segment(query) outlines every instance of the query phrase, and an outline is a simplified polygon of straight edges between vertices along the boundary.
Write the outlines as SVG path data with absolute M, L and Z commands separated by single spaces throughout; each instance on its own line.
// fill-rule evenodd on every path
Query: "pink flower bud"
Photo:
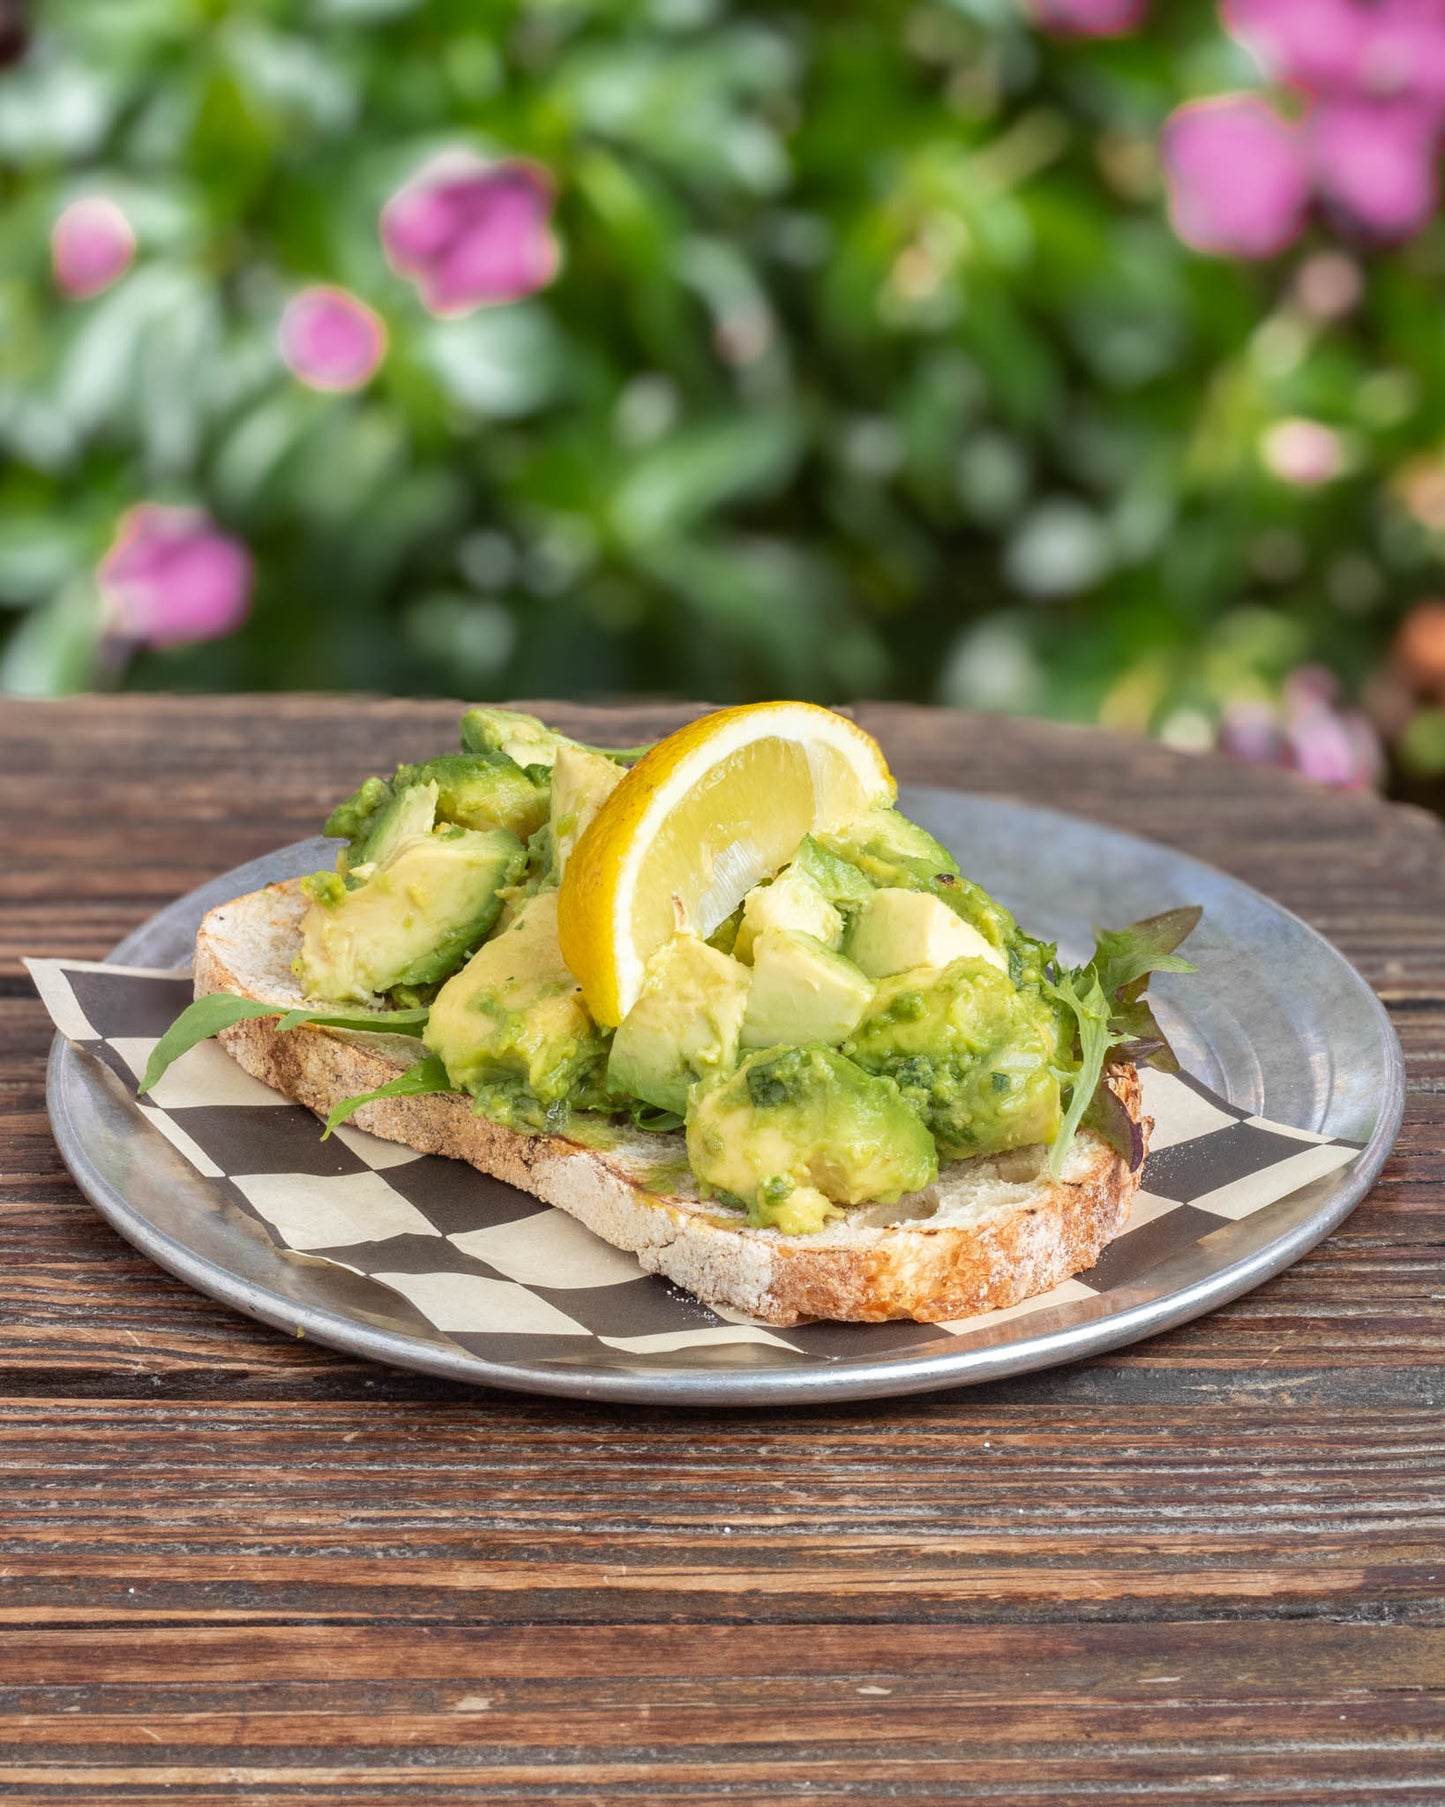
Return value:
M 1105 37 L 1126 35 L 1140 24 L 1147 8 L 1147 0 L 1029 0 L 1029 9 L 1041 30 L 1062 36 Z
M 1173 225 L 1181 238 L 1196 249 L 1243 258 L 1266 258 L 1285 248 L 1300 231 L 1309 191 L 1308 167 L 1298 132 L 1255 95 L 1237 94 L 1191 103 L 1177 110 L 1166 123 L 1163 144 Z
M 379 316 L 356 297 L 339 288 L 318 286 L 301 291 L 287 305 L 278 330 L 281 359 L 301 382 L 318 390 L 338 392 L 361 388 L 373 377 L 385 354 L 387 339 L 385 327 Z
M 235 630 L 248 615 L 253 575 L 251 555 L 240 541 L 221 531 L 203 511 L 144 504 L 129 510 L 121 519 L 114 542 L 99 566 L 98 579 L 112 633 L 155 646 L 223 637 Z
M 460 315 L 481 306 L 516 301 L 546 286 L 556 274 L 560 253 L 548 225 L 554 197 L 548 177 L 532 165 L 514 161 L 488 165 L 468 154 L 446 154 L 424 167 L 386 204 L 381 217 L 381 236 L 388 260 L 398 272 L 414 279 L 426 308 L 439 315 Z
M 119 206 L 103 196 L 90 196 L 70 203 L 57 218 L 51 234 L 52 267 L 57 286 L 70 298 L 81 299 L 95 295 L 113 284 L 129 268 L 135 253 L 135 237 L 129 222 Z

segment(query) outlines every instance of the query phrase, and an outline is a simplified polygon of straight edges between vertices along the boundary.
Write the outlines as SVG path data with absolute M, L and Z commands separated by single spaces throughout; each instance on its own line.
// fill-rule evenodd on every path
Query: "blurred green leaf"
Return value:
M 787 480 L 803 447 L 801 425 L 792 414 L 759 412 L 690 426 L 663 440 L 632 463 L 613 494 L 611 511 L 614 527 L 624 542 L 643 547 L 676 537 L 703 517 L 738 499 L 775 491 Z
M 68 583 L 52 599 L 23 618 L 0 654 L 0 691 L 23 697 L 42 697 L 69 694 L 92 686 L 98 669 L 100 607 L 94 586 L 87 577 Z

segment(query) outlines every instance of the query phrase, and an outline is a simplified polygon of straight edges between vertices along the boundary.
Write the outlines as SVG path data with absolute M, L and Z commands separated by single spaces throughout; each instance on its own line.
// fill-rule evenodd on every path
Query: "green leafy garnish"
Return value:
M 339 1101 L 328 1115 L 322 1137 L 323 1142 L 363 1105 L 385 1098 L 418 1096 L 458 1091 L 450 1079 L 442 1059 L 436 1055 L 430 1055 L 392 1080 L 370 1091 Z
M 1180 1065 L 1143 995 L 1152 972 L 1194 972 L 1193 965 L 1173 952 L 1198 924 L 1203 910 L 1192 906 L 1172 910 L 1119 931 L 1098 931 L 1094 956 L 1087 965 L 1071 970 L 1054 965 L 1043 978 L 1050 995 L 1071 1014 L 1075 1025 L 1075 1065 L 1065 1081 L 1069 1089 L 1065 1116 L 1049 1158 L 1052 1175 L 1057 1179 L 1080 1125 L 1086 1125 L 1107 1140 L 1136 1170 L 1142 1159 L 1142 1136 L 1108 1084 L 1104 1073 L 1112 1055 L 1175 1073 Z
M 383 1013 L 340 1012 L 336 1008 L 279 1010 L 277 1006 L 227 993 L 212 993 L 197 999 L 182 1012 L 156 1044 L 138 1089 L 139 1096 L 149 1091 L 176 1060 L 204 1041 L 242 1020 L 279 1016 L 278 1030 L 288 1031 L 302 1025 L 420 1036 L 430 1013 L 425 1008 Z

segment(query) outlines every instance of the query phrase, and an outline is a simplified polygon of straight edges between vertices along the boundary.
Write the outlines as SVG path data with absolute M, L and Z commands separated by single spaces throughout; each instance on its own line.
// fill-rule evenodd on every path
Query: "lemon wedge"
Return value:
M 664 739 L 625 775 L 572 851 L 560 889 L 558 922 L 562 953 L 598 1023 L 618 1026 L 640 993 L 647 958 L 681 927 L 711 936 L 753 886 L 785 866 L 806 834 L 834 830 L 871 808 L 892 803 L 897 790 L 878 744 L 853 723 L 823 707 L 797 702 L 774 702 L 724 710 L 701 718 Z

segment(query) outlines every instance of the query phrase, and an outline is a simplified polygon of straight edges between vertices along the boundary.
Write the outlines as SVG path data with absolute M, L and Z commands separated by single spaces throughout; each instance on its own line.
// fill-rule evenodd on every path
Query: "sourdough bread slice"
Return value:
M 467 1097 L 443 1094 L 375 1101 L 357 1110 L 354 1123 L 379 1137 L 461 1160 L 573 1215 L 608 1243 L 636 1254 L 644 1270 L 660 1273 L 714 1307 L 781 1326 L 807 1319 L 947 1321 L 1018 1303 L 1091 1266 L 1125 1221 L 1138 1178 L 1107 1144 L 1081 1132 L 1057 1182 L 1049 1176 L 1046 1149 L 1034 1148 L 948 1165 L 935 1184 L 892 1205 L 861 1205 L 813 1236 L 748 1227 L 743 1213 L 701 1197 L 687 1166 L 684 1138 L 600 1126 L 585 1138 L 521 1134 L 475 1115 Z M 416 1041 L 305 1026 L 280 1034 L 269 1017 L 228 1027 L 218 1038 L 243 1069 L 324 1117 L 339 1100 L 377 1088 L 418 1058 Z M 198 932 L 194 973 L 196 995 L 227 991 L 288 1009 L 306 1004 L 292 973 L 306 901 L 293 881 L 244 896 L 211 911 Z M 1140 1086 L 1133 1067 L 1119 1067 L 1109 1081 L 1133 1117 L 1140 1119 Z

